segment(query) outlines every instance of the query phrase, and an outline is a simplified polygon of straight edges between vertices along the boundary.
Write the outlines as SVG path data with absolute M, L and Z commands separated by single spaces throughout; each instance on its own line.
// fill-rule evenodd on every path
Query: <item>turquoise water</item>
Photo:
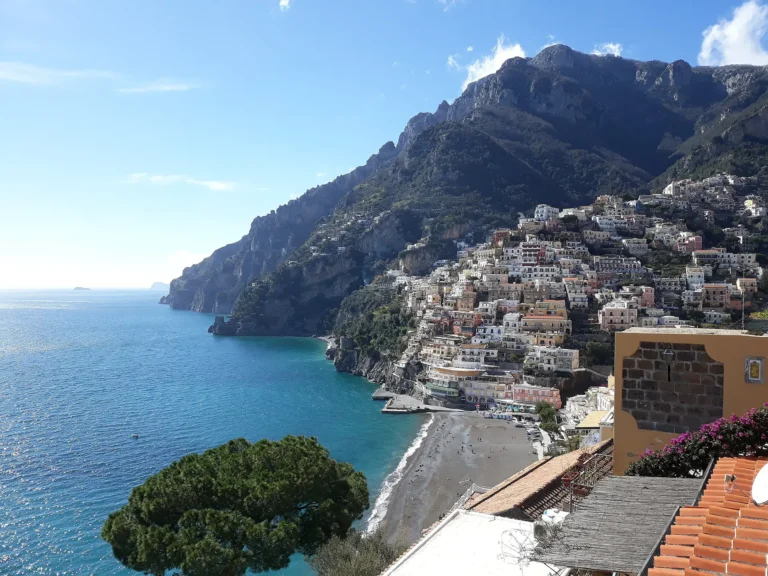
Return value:
M 118 564 L 99 535 L 105 516 L 125 503 L 132 487 L 185 454 L 213 447 L 236 437 L 278 439 L 287 434 L 316 435 L 333 457 L 350 462 L 367 475 L 373 503 L 383 479 L 394 469 L 424 420 L 418 417 L 380 415 L 381 405 L 370 400 L 374 386 L 360 378 L 338 373 L 324 357 L 324 342 L 310 339 L 218 339 L 206 333 L 212 316 L 175 311 L 155 303 L 160 295 L 150 291 L 59 292 L 0 292 L 0 575 L 90 575 L 135 574 Z M 299 575 L 312 573 L 299 558 L 281 574 Z

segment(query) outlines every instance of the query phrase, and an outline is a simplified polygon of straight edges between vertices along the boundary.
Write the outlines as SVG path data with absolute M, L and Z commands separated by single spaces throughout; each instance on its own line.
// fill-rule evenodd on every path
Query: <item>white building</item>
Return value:
M 646 238 L 625 238 L 621 240 L 624 247 L 631 255 L 636 256 L 641 256 L 647 254 L 649 250 L 648 244 Z
M 598 311 L 598 319 L 602 330 L 613 331 L 618 331 L 627 329 L 637 325 L 638 313 L 636 305 L 630 301 L 620 300 L 614 300 L 607 303 L 603 308 Z
M 475 344 L 500 343 L 504 332 L 504 326 L 482 325 L 477 327 L 475 335 L 471 338 L 471 343 Z
M 701 289 L 705 282 L 705 274 L 703 268 L 698 266 L 686 266 L 686 273 L 685 271 L 687 287 L 691 290 Z
M 476 364 L 479 366 L 491 363 L 496 363 L 498 360 L 498 350 L 494 348 L 490 348 L 484 344 L 462 344 L 459 348 L 458 356 L 454 359 L 453 364 L 455 366 L 469 367 L 469 364 Z
M 535 208 L 534 215 L 534 220 L 540 222 L 545 222 L 551 219 L 559 217 L 559 209 L 553 207 L 545 204 L 540 204 Z
M 715 309 L 703 309 L 704 317 L 704 322 L 708 324 L 726 324 L 731 322 L 731 317 L 730 313 L 721 310 Z
M 550 282 L 556 277 L 562 275 L 559 266 L 549 265 L 537 265 L 535 266 L 530 266 L 524 267 L 522 277 L 523 281 L 542 280 Z
M 523 314 L 515 312 L 511 312 L 503 315 L 503 324 L 504 332 L 511 333 L 519 332 L 521 327 Z
M 532 366 L 544 371 L 559 371 L 570 372 L 579 367 L 579 351 L 575 350 L 556 347 L 534 346 L 526 353 L 525 362 L 526 366 Z
M 559 214 L 559 218 L 563 218 L 569 216 L 575 216 L 579 221 L 583 221 L 587 219 L 587 215 L 586 210 L 578 208 L 564 208 Z

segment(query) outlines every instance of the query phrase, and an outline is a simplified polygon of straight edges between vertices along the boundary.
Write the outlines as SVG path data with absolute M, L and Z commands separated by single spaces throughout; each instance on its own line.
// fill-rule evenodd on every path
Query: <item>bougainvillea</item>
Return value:
M 741 417 L 734 415 L 729 418 L 723 418 L 703 426 L 697 431 L 685 433 L 673 439 L 664 447 L 655 451 L 648 450 L 636 461 L 630 464 L 627 469 L 627 475 L 666 477 L 698 477 L 708 465 L 711 459 L 727 456 L 743 456 L 768 455 L 768 403 L 759 408 L 754 408 Z

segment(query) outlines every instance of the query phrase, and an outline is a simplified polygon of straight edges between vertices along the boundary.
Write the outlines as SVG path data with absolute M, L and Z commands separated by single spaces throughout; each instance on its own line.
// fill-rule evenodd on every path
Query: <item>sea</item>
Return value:
M 173 310 L 158 303 L 158 291 L 0 291 L 0 576 L 57 575 L 136 575 L 118 563 L 99 533 L 108 514 L 126 503 L 131 489 L 187 453 L 204 451 L 235 438 L 278 440 L 288 434 L 316 436 L 334 458 L 350 463 L 367 476 L 372 506 L 359 528 L 373 515 L 372 526 L 381 519 L 390 493 L 405 463 L 403 455 L 421 441 L 426 430 L 424 415 L 382 415 L 381 404 L 370 400 L 375 386 L 363 378 L 338 373 L 324 356 L 325 342 L 308 338 L 218 338 L 207 333 L 212 315 Z M 301 576 L 313 573 L 298 554 L 287 569 L 272 574 Z

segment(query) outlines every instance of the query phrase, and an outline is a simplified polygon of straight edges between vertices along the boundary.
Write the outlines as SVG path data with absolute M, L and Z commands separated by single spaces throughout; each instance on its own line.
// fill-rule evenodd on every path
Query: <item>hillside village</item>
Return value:
M 471 246 L 458 241 L 456 259 L 435 262 L 430 275 L 412 276 L 399 269 L 390 269 L 368 289 L 395 289 L 403 312 L 415 318 L 415 327 L 400 344 L 402 353 L 396 365 L 400 371 L 411 365 L 420 367 L 413 393 L 427 403 L 449 406 L 473 406 L 482 410 L 532 412 L 537 402 L 547 402 L 560 412 L 564 431 L 574 430 L 593 412 L 612 419 L 613 389 L 595 386 L 572 398 L 564 408 L 559 388 L 547 385 L 546 376 L 566 378 L 599 365 L 613 365 L 613 333 L 635 327 L 716 326 L 725 328 L 742 326 L 750 311 L 761 308 L 766 291 L 765 257 L 752 250 L 761 237 L 755 220 L 766 215 L 765 199 L 753 193 L 758 179 L 721 175 L 698 181 L 687 180 L 672 182 L 659 193 L 628 199 L 607 195 L 600 196 L 591 205 L 563 209 L 541 204 L 530 217 L 521 217 L 516 229 L 497 229 L 485 243 Z M 410 245 L 402 256 L 422 245 Z

